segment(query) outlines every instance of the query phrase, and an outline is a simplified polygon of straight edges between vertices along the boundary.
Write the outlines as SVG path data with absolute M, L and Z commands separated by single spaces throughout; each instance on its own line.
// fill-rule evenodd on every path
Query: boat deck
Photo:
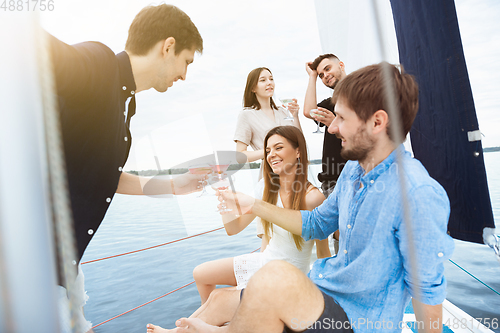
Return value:
M 496 333 L 484 325 L 486 325 L 495 328 L 500 327 L 500 322 L 488 322 L 483 324 L 447 300 L 443 301 L 443 333 L 447 333 L 451 332 L 456 333 Z M 403 320 L 407 326 L 402 328 L 402 333 L 412 333 L 410 332 L 418 333 L 418 327 L 412 304 L 412 302 L 410 302 L 405 310 Z M 317 258 L 315 244 L 314 246 L 311 258 L 311 268 L 313 263 Z M 337 252 L 331 241 L 330 248 L 332 253 Z
M 443 303 L 443 333 L 455 332 L 460 333 L 494 333 L 494 332 L 462 310 L 450 302 L 446 300 Z M 403 327 L 402 333 L 412 333 L 410 332 L 418 333 L 418 327 L 411 301 L 405 311 L 404 317 L 403 319 L 407 327 Z M 487 325 L 493 325 L 499 323 L 493 323 L 484 323 Z

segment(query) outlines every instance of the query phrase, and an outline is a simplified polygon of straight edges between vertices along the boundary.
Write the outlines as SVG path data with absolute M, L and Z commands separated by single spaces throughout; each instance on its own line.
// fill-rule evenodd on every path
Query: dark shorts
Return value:
M 323 312 L 319 319 L 314 324 L 306 323 L 301 324 L 297 322 L 296 327 L 289 328 L 286 324 L 282 333 L 291 333 L 302 332 L 311 333 L 336 332 L 353 333 L 348 317 L 340 305 L 330 296 L 322 292 L 324 299 L 324 304 L 325 304 Z M 240 295 L 240 301 L 243 295 L 244 289 L 242 289 Z M 292 326 L 295 326 L 293 323 Z
M 312 333 L 335 332 L 353 332 L 348 317 L 340 305 L 330 296 L 322 292 L 324 299 L 325 306 L 322 314 L 318 320 L 314 324 L 308 323 L 298 323 L 292 324 L 292 328 L 285 326 L 283 333 L 301 332 Z

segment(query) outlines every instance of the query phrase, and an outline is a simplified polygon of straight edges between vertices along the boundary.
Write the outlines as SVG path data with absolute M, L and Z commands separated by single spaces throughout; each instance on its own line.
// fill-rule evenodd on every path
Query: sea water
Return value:
M 500 332 L 500 296 L 478 281 L 448 260 L 445 264 L 445 274 L 448 281 L 447 294 L 448 300 L 478 320 L 491 323 L 494 317 L 499 324 L 491 328 L 494 332 Z M 493 249 L 485 245 L 455 240 L 455 249 L 451 260 L 494 290 L 500 293 L 500 264 L 495 258 Z M 495 234 L 500 234 L 500 152 L 484 153 L 484 156 L 490 195 L 496 227 Z
M 185 285 L 193 280 L 192 271 L 195 266 L 206 261 L 248 253 L 260 247 L 260 239 L 256 237 L 254 222 L 238 235 L 228 237 L 223 229 L 187 239 L 168 245 L 137 253 L 82 265 L 85 274 L 86 288 L 89 298 L 85 310 L 86 318 L 96 325 Z M 218 202 L 214 195 L 201 197 L 197 193 L 173 198 L 162 198 L 116 195 L 101 226 L 84 254 L 82 262 L 145 248 L 194 235 L 221 227 L 222 223 L 216 207 Z M 190 315 L 201 303 L 194 284 L 189 286 L 95 328 L 96 333 L 112 333 L 145 332 L 147 322 L 173 329 L 176 318 Z M 500 318 L 500 296 L 448 261 L 445 266 L 448 289 L 447 299 L 476 318 Z M 484 245 L 455 241 L 456 249 L 451 259 L 495 290 L 500 291 L 500 266 L 495 259 L 493 250 Z M 500 158 L 500 152 L 485 153 L 485 162 L 495 220 L 500 221 Z M 258 175 L 258 170 L 242 170 L 234 175 L 236 188 L 251 194 Z M 312 165 L 310 169 L 310 181 L 319 186 L 315 178 L 321 165 Z

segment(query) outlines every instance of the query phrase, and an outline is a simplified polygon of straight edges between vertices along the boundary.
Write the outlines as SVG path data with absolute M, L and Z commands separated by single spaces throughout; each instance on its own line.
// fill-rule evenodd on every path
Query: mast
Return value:
M 2 120 L 0 124 L 0 321 L 0 332 L 39 332 L 41 327 L 46 332 L 59 332 L 58 315 L 56 297 L 56 282 L 51 214 L 48 198 L 47 170 L 43 126 L 43 115 L 36 56 L 36 30 L 39 26 L 34 19 L 34 14 L 21 13 L 17 15 L 4 15 L 0 21 L 1 42 L 4 47 L 0 55 L 0 90 L 2 94 Z

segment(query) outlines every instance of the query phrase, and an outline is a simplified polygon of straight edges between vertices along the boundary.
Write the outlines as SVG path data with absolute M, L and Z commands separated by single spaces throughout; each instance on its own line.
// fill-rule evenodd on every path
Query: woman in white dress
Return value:
M 301 131 L 294 126 L 278 126 L 270 130 L 264 140 L 264 176 L 260 183 L 261 189 L 260 193 L 263 200 L 285 208 L 311 210 L 321 204 L 325 199 L 324 195 L 307 180 L 308 160 L 305 140 Z M 196 267 L 193 273 L 203 305 L 217 285 L 226 285 L 235 286 L 239 289 L 244 288 L 252 275 L 269 261 L 274 260 L 284 260 L 293 264 L 307 274 L 309 270 L 311 257 L 314 241 L 305 241 L 298 235 L 294 235 L 275 225 L 266 221 L 256 221 L 263 224 L 264 233 L 261 252 L 248 254 L 232 258 L 221 259 L 204 263 Z M 257 216 L 247 215 L 240 216 L 230 213 L 224 213 L 222 217 L 226 231 L 230 235 L 237 234 L 249 225 Z M 317 257 L 322 258 L 331 256 L 328 244 L 328 239 L 320 241 L 316 240 Z
M 248 163 L 265 158 L 263 146 L 264 138 L 268 131 L 276 126 L 289 125 L 294 125 L 301 130 L 298 113 L 300 109 L 296 99 L 291 103 L 288 104 L 288 109 L 293 116 L 293 120 L 287 120 L 288 113 L 285 108 L 276 106 L 272 98 L 274 94 L 275 84 L 271 70 L 262 66 L 251 71 L 248 75 L 243 100 L 244 108 L 240 113 L 238 119 L 234 139 L 236 143 L 236 150 L 247 155 Z M 249 145 L 254 151 L 248 151 Z

